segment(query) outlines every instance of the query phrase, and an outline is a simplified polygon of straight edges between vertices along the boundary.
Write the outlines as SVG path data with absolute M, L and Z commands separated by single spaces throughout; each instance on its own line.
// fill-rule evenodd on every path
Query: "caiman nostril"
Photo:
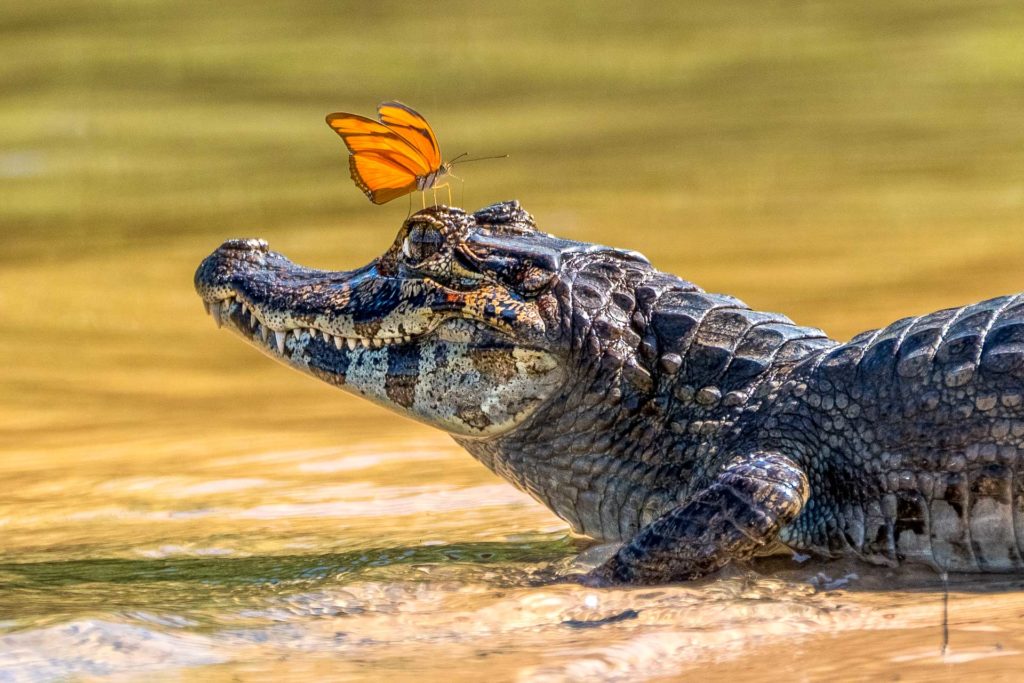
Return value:
M 268 243 L 264 239 L 250 238 L 246 239 L 232 239 L 225 241 L 218 250 L 249 251 L 254 251 L 267 252 L 269 247 Z
M 250 238 L 248 239 L 231 239 L 224 242 L 200 264 L 194 276 L 195 288 L 206 298 L 213 300 L 223 298 L 229 291 L 233 293 L 235 285 L 240 273 L 251 273 L 262 269 L 272 254 L 269 250 L 268 243 L 262 239 Z

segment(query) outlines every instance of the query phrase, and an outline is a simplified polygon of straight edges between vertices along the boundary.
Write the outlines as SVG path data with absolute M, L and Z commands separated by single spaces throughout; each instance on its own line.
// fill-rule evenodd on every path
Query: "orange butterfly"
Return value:
M 435 135 L 427 121 L 416 111 L 398 101 L 389 101 L 378 105 L 378 121 L 354 114 L 333 112 L 326 117 L 327 124 L 340 135 L 351 153 L 349 164 L 352 179 L 374 204 L 382 204 L 417 190 L 422 191 L 437 187 L 438 180 L 450 172 L 452 164 L 443 162 Z

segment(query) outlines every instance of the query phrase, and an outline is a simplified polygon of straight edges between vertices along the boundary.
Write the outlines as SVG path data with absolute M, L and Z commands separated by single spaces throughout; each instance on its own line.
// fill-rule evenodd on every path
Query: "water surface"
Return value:
M 693 585 L 596 591 L 570 586 L 538 586 L 536 579 L 600 557 L 545 509 L 490 474 L 444 436 L 280 367 L 212 325 L 190 285 L 198 261 L 228 237 L 259 236 L 301 263 L 338 269 L 359 266 L 386 248 L 407 210 L 403 202 L 374 208 L 349 184 L 341 144 L 321 121 L 329 110 L 369 111 L 377 101 L 398 97 L 421 109 L 437 127 L 446 155 L 510 153 L 510 159 L 465 167 L 455 195 L 469 208 L 518 197 L 552 233 L 644 251 L 657 266 L 843 338 L 891 320 L 1024 289 L 1024 14 L 1019 3 L 874 2 L 847 4 L 692 3 L 639 10 L 617 3 L 423 6 L 318 2 L 280 5 L 64 2 L 4 2 L 0 15 L 0 489 L 0 681 L 218 679 L 587 680 L 903 678 L 1013 677 L 1024 665 L 1024 584 L 1015 577 L 953 578 L 947 591 L 937 576 L 836 563 L 760 562 Z

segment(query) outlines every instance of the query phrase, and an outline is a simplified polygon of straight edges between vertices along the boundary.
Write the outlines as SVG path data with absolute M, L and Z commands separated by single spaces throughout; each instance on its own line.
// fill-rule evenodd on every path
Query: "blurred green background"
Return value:
M 0 356 L 0 450 L 31 459 L 60 448 L 147 434 L 162 444 L 169 435 L 311 429 L 340 415 L 381 413 L 261 359 L 210 324 L 191 288 L 192 271 L 201 258 L 228 236 L 260 236 L 299 262 L 338 269 L 359 266 L 386 248 L 407 211 L 405 199 L 373 207 L 349 180 L 344 146 L 322 121 L 331 110 L 372 113 L 377 102 L 395 97 L 419 109 L 434 124 L 445 156 L 509 153 L 509 159 L 463 166 L 454 193 L 470 208 L 517 197 L 546 230 L 573 238 L 639 249 L 661 268 L 844 337 L 894 318 L 1024 289 L 1024 6 L 1019 2 L 878 1 L 765 3 L 325 2 L 280 3 L 60 2 L 0 3 Z M 359 431 L 355 420 L 338 428 Z

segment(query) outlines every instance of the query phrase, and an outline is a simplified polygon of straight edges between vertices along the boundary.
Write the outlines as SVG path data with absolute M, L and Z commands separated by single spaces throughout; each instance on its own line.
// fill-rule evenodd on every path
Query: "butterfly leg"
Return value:
M 434 188 L 435 194 L 435 206 L 436 204 L 436 190 L 444 187 L 447 191 L 448 197 L 448 207 L 452 206 L 452 196 L 450 184 L 447 182 Z
M 449 172 L 448 176 L 451 178 L 456 179 L 460 181 L 460 205 L 465 207 L 465 183 L 464 179 L 458 176 L 453 173 Z M 451 191 L 449 188 L 449 194 Z

